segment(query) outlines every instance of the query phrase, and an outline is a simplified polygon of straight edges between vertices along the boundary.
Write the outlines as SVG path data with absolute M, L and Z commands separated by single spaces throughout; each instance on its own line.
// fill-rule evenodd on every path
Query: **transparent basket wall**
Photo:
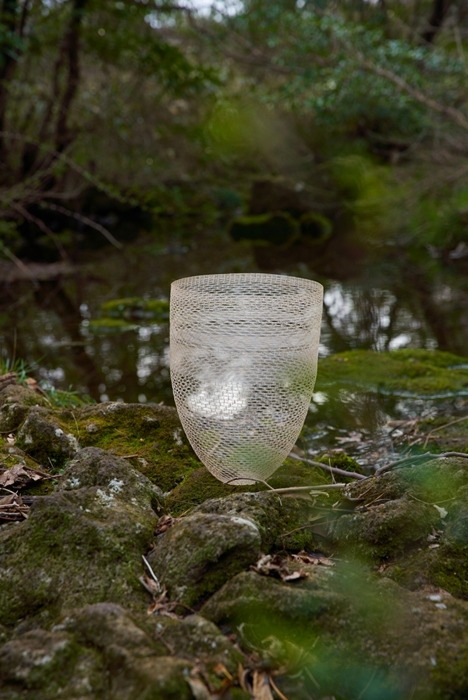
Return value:
M 213 475 L 222 481 L 243 484 L 268 478 L 282 463 L 296 442 L 307 414 L 315 382 L 322 310 L 323 288 L 319 283 L 309 280 L 278 275 L 241 273 L 190 277 L 174 281 L 171 287 L 170 316 L 170 362 L 172 387 L 179 416 L 187 436 L 197 455 Z

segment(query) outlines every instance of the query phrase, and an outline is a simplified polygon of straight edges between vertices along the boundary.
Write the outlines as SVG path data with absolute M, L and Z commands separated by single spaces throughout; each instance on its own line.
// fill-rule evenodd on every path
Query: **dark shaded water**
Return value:
M 33 375 L 44 385 L 87 393 L 97 400 L 150 401 L 172 403 L 168 363 L 168 323 L 149 319 L 137 319 L 137 326 L 124 332 L 113 331 L 107 327 L 92 329 L 92 322 L 102 316 L 101 303 L 122 297 L 169 298 L 170 281 L 184 276 L 217 272 L 262 271 L 262 251 L 255 251 L 248 243 L 234 243 L 224 234 L 199 234 L 188 243 L 150 238 L 126 246 L 122 251 L 110 248 L 78 255 L 76 274 L 34 285 L 30 282 L 0 284 L 0 345 L 2 358 L 18 357 L 35 368 Z M 468 277 L 466 260 L 443 265 L 429 258 L 417 264 L 410 264 L 404 252 L 353 262 L 353 258 L 337 249 L 332 263 L 315 260 L 284 262 L 280 252 L 273 261 L 269 255 L 267 271 L 297 275 L 318 280 L 325 286 L 323 321 L 320 352 L 321 356 L 352 348 L 390 349 L 402 347 L 439 348 L 467 356 L 468 338 Z

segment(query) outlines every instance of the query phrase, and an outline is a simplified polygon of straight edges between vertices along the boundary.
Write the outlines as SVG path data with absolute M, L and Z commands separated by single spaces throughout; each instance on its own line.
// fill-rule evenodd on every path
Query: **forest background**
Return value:
M 49 258 L 66 257 L 77 231 L 83 236 L 112 238 L 110 219 L 102 214 L 109 202 L 171 222 L 174 231 L 195 219 L 210 222 L 222 211 L 237 211 L 247 201 L 254 180 L 265 175 L 286 180 L 316 203 L 317 214 L 335 221 L 340 211 L 369 245 L 392 244 L 454 257 L 466 254 L 468 215 L 468 124 L 467 101 L 468 48 L 468 7 L 463 0 L 326 0 L 226 1 L 202 8 L 187 1 L 173 2 L 142 0 L 2 0 L 0 14 L 0 243 L 2 255 L 14 261 L 47 249 Z

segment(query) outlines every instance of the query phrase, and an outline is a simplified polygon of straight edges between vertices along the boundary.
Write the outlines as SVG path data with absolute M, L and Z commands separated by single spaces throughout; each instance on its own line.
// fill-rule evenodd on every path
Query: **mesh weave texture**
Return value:
M 280 466 L 296 442 L 305 420 L 315 383 L 322 308 L 323 288 L 319 283 L 310 280 L 271 274 L 237 273 L 195 276 L 180 279 L 172 283 L 170 306 L 170 361 L 172 388 L 178 413 L 187 436 L 195 452 L 211 473 L 223 482 L 230 481 L 234 484 L 248 484 L 255 480 L 265 480 Z

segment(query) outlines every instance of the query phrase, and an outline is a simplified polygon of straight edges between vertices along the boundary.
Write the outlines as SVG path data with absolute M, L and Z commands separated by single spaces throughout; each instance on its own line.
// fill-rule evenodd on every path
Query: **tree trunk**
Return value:
M 69 20 L 65 29 L 53 71 L 51 89 L 47 107 L 35 143 L 26 143 L 23 151 L 21 177 L 24 178 L 32 172 L 41 169 L 45 170 L 52 163 L 56 156 L 51 150 L 45 157 L 39 158 L 41 144 L 53 138 L 50 148 L 61 154 L 73 140 L 74 136 L 71 132 L 69 125 L 70 110 L 78 88 L 80 80 L 79 46 L 83 17 L 87 0 L 70 0 L 71 7 Z M 49 189 L 53 184 L 53 177 L 49 175 L 44 182 L 44 189 Z
M 422 34 L 423 41 L 427 43 L 433 43 L 436 35 L 442 26 L 444 20 L 452 3 L 452 0 L 434 0 L 430 19 L 427 27 Z
M 73 139 L 69 129 L 68 120 L 70 109 L 78 88 L 80 77 L 79 50 L 79 45 L 82 21 L 87 0 L 73 0 L 72 10 L 68 27 L 65 33 L 62 48 L 63 56 L 66 62 L 66 68 L 67 72 L 66 81 L 59 105 L 56 126 L 55 143 L 57 151 L 62 151 Z
M 5 129 L 6 119 L 6 112 L 8 100 L 8 83 L 12 76 L 17 61 L 20 48 L 18 44 L 20 38 L 21 21 L 21 9 L 18 0 L 2 0 L 0 12 L 0 29 L 1 33 L 0 46 L 0 162 L 5 163 L 6 157 L 6 148 L 5 139 L 3 133 Z

